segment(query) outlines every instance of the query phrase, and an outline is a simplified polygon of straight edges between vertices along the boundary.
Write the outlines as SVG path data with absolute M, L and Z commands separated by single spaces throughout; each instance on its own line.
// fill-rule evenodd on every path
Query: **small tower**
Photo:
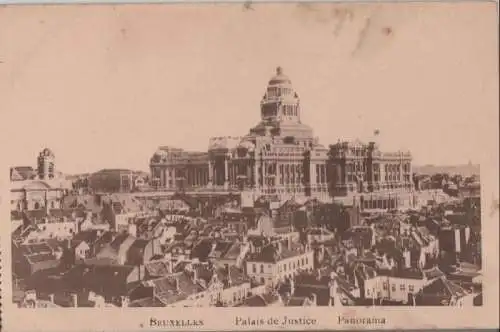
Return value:
M 38 162 L 37 164 L 38 168 L 37 172 L 38 174 L 38 178 L 42 180 L 46 180 L 54 178 L 55 173 L 55 169 L 54 165 L 55 157 L 53 153 L 50 149 L 46 148 L 40 152 L 38 158 Z

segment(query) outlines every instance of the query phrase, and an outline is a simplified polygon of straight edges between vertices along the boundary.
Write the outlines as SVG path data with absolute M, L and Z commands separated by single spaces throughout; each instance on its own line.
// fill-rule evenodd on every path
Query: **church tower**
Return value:
M 37 165 L 38 167 L 37 174 L 38 172 L 38 178 L 42 180 L 46 180 L 54 178 L 55 172 L 55 157 L 53 152 L 50 149 L 46 148 L 39 153 Z

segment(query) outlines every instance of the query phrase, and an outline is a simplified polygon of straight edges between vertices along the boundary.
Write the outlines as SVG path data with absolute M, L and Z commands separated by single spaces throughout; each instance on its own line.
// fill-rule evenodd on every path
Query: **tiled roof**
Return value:
M 389 276 L 395 277 L 396 278 L 409 279 L 413 279 L 420 280 L 424 278 L 424 276 L 423 272 L 417 269 L 413 269 L 391 270 L 387 270 L 381 269 L 377 271 L 378 275 Z
M 29 255 L 47 253 L 52 253 L 54 249 L 48 243 L 44 242 L 41 243 L 21 245 L 19 248 L 24 255 Z
M 212 250 L 211 251 L 209 255 L 210 258 L 220 258 L 225 255 L 227 251 L 231 248 L 233 244 L 232 242 L 224 241 L 217 241 L 216 244 L 215 248 Z
M 144 252 L 146 247 L 149 243 L 150 241 L 142 239 L 135 239 L 135 240 L 130 246 L 127 251 L 127 263 L 125 264 L 134 265 L 139 265 L 144 263 Z
M 203 280 L 204 284 L 207 285 L 211 280 L 215 272 L 212 266 L 210 266 L 207 264 L 194 264 L 192 267 L 193 270 L 196 271 L 196 275 L 198 279 L 199 280 Z
M 254 296 L 249 297 L 243 302 L 241 306 L 256 307 L 263 307 L 267 306 L 267 304 L 265 300 L 262 296 L 258 295 L 254 295 Z
M 80 208 L 89 211 L 93 213 L 99 213 L 102 211 L 102 207 L 97 203 L 97 198 L 92 195 L 74 195 L 70 194 L 63 198 L 63 207 L 66 209 L 76 208 Z
M 22 211 L 12 210 L 11 211 L 11 220 L 21 220 L 23 219 L 23 215 Z
M 332 232 L 322 228 L 312 228 L 307 231 L 308 236 L 309 235 L 317 235 L 332 236 L 333 234 Z
M 357 276 L 362 280 L 368 280 L 374 278 L 377 274 L 376 270 L 373 268 L 362 263 L 357 263 L 357 264 L 354 271 Z
M 156 260 L 158 261 L 152 261 L 145 263 L 145 267 L 149 274 L 154 277 L 158 277 L 165 276 L 169 274 L 169 267 L 168 269 L 169 264 L 173 264 L 172 263 L 160 260 Z
M 38 253 L 40 254 L 35 254 L 27 256 L 26 257 L 30 264 L 36 264 L 44 262 L 46 262 L 51 266 L 57 266 L 59 261 L 58 260 L 54 254 L 48 253 Z
M 25 211 L 23 212 L 26 218 L 30 220 L 31 221 L 42 220 L 42 219 L 47 217 L 47 213 L 44 209 L 42 210 L 37 210 Z
M 29 166 L 17 166 L 11 168 L 11 179 L 14 180 L 26 180 L 33 179 L 36 175 L 35 169 L 33 167 Z
M 479 271 L 479 267 L 477 265 L 466 262 L 460 262 L 458 269 L 462 270 L 463 271 L 472 271 L 476 272 Z
M 141 219 L 136 219 L 135 223 L 138 225 L 137 229 L 139 234 L 142 235 L 151 235 L 154 230 L 161 225 L 161 220 L 158 218 L 139 218 Z
M 281 299 L 278 293 L 276 292 L 268 292 L 261 295 L 267 304 L 272 304 L 277 302 L 281 300 Z
M 243 245 L 245 244 L 238 242 L 234 243 L 232 245 L 226 253 L 221 256 L 225 259 L 238 259 L 236 258 L 240 255 Z
M 286 245 L 282 245 L 281 252 L 277 246 L 279 245 L 271 244 L 263 247 L 260 252 L 250 254 L 248 261 L 260 262 L 275 263 L 281 260 L 300 255 L 305 253 L 305 252 L 300 245 L 294 245 L 294 247 L 289 250 Z
M 424 270 L 422 271 L 424 275 L 427 279 L 432 279 L 442 277 L 446 275 L 437 267 L 434 267 L 427 270 Z
M 264 307 L 277 302 L 281 300 L 279 294 L 272 292 L 274 293 L 266 293 L 259 295 L 255 295 L 248 298 L 243 302 L 241 306 L 256 307 Z
M 99 231 L 97 230 L 86 230 L 78 233 L 72 238 L 73 245 L 77 245 L 82 242 L 85 242 L 90 245 L 94 244 L 99 238 Z
M 166 305 L 181 301 L 185 299 L 189 296 L 200 292 L 204 290 L 201 286 L 193 282 L 193 280 L 184 273 L 181 273 L 176 276 L 170 277 L 166 277 L 149 281 L 147 283 L 153 285 L 154 289 L 154 294 L 160 301 Z
M 146 298 L 140 299 L 132 301 L 129 303 L 129 307 L 143 307 L 147 308 L 156 307 L 164 307 L 165 305 L 164 303 L 160 301 L 157 297 L 148 297 Z
M 110 243 L 110 247 L 118 251 L 122 245 L 128 241 L 128 242 L 133 243 L 133 242 L 135 239 L 134 237 L 126 233 L 121 233 L 116 236 L 114 240 Z
M 422 289 L 422 293 L 426 294 L 446 296 L 451 296 L 459 298 L 464 296 L 468 294 L 463 288 L 453 282 L 449 281 L 444 277 L 436 278 L 434 281 L 427 285 Z
M 294 297 L 296 296 L 292 297 L 287 301 L 286 306 L 302 306 L 309 305 L 310 303 L 310 301 L 308 297 Z
M 69 278 L 76 282 L 79 286 L 88 290 L 92 290 L 99 294 L 110 296 L 114 296 L 127 295 L 129 290 L 127 280 L 134 268 L 133 266 L 119 265 L 96 265 L 80 264 L 71 269 L 67 274 L 67 278 Z
M 229 271 L 228 271 L 224 268 L 218 268 L 216 271 L 219 280 L 222 281 L 230 281 L 231 286 L 235 286 L 250 282 L 250 278 L 245 274 L 243 270 L 238 268 L 235 266 L 230 266 L 228 267 Z
M 184 272 L 189 265 L 191 265 L 191 262 L 187 261 L 182 261 L 175 264 L 173 270 L 174 273 Z

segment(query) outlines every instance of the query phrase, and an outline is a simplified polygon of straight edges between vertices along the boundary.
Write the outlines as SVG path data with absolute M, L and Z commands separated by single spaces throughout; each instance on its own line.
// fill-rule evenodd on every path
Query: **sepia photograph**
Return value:
M 399 327 L 421 327 L 444 320 L 443 312 L 462 317 L 442 324 L 479 324 L 470 314 L 490 325 L 498 312 L 498 236 L 498 22 L 495 2 L 407 3 L 246 3 L 222 4 L 36 5 L 0 7 L 0 105 L 6 154 L 3 158 L 2 209 L 5 214 L 1 235 L 2 261 L 2 319 L 12 331 L 33 329 L 36 323 L 18 320 L 31 312 L 53 329 L 92 328 L 122 330 L 97 314 L 143 315 L 129 328 L 158 329 L 213 329 L 217 325 L 219 329 L 380 328 L 396 325 L 391 315 L 412 315 L 410 326 L 401 318 Z M 424 322 L 417 313 L 434 316 Z

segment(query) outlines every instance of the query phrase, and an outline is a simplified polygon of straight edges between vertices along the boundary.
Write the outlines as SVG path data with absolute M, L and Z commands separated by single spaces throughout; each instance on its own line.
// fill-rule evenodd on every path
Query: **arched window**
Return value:
M 40 204 L 37 202 L 35 202 L 34 207 L 35 211 L 36 210 L 40 209 Z

